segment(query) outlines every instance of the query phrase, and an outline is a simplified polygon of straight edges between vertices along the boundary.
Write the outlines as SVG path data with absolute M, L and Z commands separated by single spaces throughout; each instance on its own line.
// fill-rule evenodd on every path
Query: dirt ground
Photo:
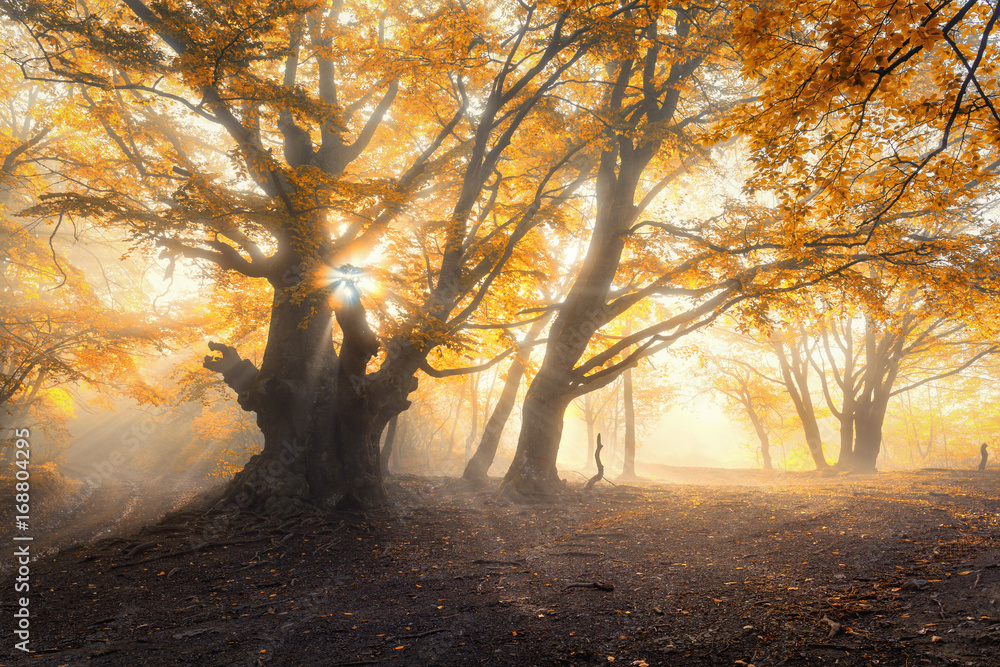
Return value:
M 389 482 L 393 506 L 376 514 L 301 515 L 279 519 L 248 515 L 237 518 L 187 511 L 168 515 L 161 524 L 45 556 L 31 565 L 31 656 L 14 651 L 9 627 L 13 586 L 10 557 L 3 558 L 4 664 L 61 665 L 470 665 L 843 665 L 1000 664 L 1000 472 L 928 471 L 861 476 L 698 469 L 663 469 L 662 479 L 584 490 L 578 475 L 560 501 L 528 505 L 498 504 L 490 489 L 472 489 L 455 480 L 397 475 Z

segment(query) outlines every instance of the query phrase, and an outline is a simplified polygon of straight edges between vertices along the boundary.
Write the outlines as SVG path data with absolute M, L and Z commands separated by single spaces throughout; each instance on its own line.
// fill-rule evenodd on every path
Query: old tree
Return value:
M 503 487 L 512 494 L 548 493 L 559 487 L 555 465 L 565 412 L 572 399 L 610 383 L 645 358 L 734 308 L 743 319 L 766 322 L 768 301 L 804 286 L 820 284 L 867 263 L 916 264 L 945 273 L 951 290 L 989 289 L 984 232 L 954 219 L 977 220 L 981 189 L 994 178 L 997 117 L 992 103 L 990 41 L 996 10 L 987 3 L 880 4 L 862 18 L 840 3 L 662 5 L 644 1 L 564 3 L 278 1 L 270 2 L 46 2 L 0 1 L 12 43 L 5 54 L 24 79 L 62 92 L 50 112 L 53 124 L 93 129 L 87 137 L 65 137 L 37 157 L 66 176 L 28 211 L 35 216 L 82 218 L 127 231 L 137 245 L 170 263 L 193 262 L 222 283 L 233 273 L 266 286 L 271 305 L 266 348 L 257 366 L 230 344 L 213 342 L 203 365 L 223 377 L 264 434 L 264 448 L 229 485 L 225 498 L 244 507 L 281 508 L 301 502 L 338 507 L 376 506 L 384 500 L 378 441 L 388 422 L 407 408 L 419 374 L 442 375 L 429 363 L 436 348 L 474 346 L 494 332 L 551 320 L 543 360 L 527 391 L 517 452 Z M 673 204 L 719 169 L 712 163 L 727 151 L 747 153 L 755 165 L 742 194 L 714 203 L 713 216 L 699 218 Z M 560 243 L 578 237 L 591 239 L 579 261 L 560 254 Z M 638 319 L 627 335 L 610 334 L 616 319 Z M 570 288 L 556 304 L 544 296 L 560 280 Z M 866 292 L 864 282 L 845 278 L 843 288 Z M 485 367 L 519 348 L 513 341 Z

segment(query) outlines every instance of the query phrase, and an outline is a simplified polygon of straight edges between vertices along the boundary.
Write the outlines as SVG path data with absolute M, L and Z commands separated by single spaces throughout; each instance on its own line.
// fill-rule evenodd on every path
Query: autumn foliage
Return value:
M 202 401 L 222 388 L 260 429 L 263 446 L 229 486 L 224 501 L 282 512 L 305 503 L 339 507 L 372 506 L 384 501 L 379 443 L 409 409 L 433 423 L 431 405 L 460 390 L 469 402 L 465 459 L 494 412 L 479 387 L 490 372 L 503 406 L 469 478 L 485 476 L 514 401 L 522 405 L 520 432 L 502 490 L 513 498 L 555 493 L 562 487 L 556 465 L 566 411 L 612 386 L 641 397 L 640 416 L 674 392 L 642 386 L 644 364 L 680 341 L 725 320 L 776 354 L 774 372 L 792 397 L 816 466 L 827 466 L 807 375 L 846 430 L 841 464 L 875 468 L 891 396 L 964 371 L 994 352 L 995 243 L 990 194 L 995 185 L 1000 118 L 995 107 L 997 7 L 985 1 L 875 2 L 864 10 L 840 1 L 671 5 L 639 0 L 523 3 L 317 0 L 95 3 L 2 1 L 5 92 L 12 111 L 3 130 L 3 370 L 0 403 L 15 405 L 68 383 L 110 384 L 147 402 L 163 398 L 141 379 L 136 359 L 153 350 L 198 348 L 174 375 L 176 401 Z M 197 292 L 191 305 L 157 307 L 143 281 L 100 294 L 92 266 L 54 243 L 70 227 L 108 236 L 135 261 Z M 732 358 L 718 358 L 716 389 L 743 406 L 766 452 L 773 387 Z M 213 439 L 236 437 L 247 425 L 206 406 L 195 424 Z M 195 326 L 203 341 L 181 337 L 182 324 Z M 501 393 L 500 366 L 516 379 Z M 859 347 L 830 346 L 856 335 Z M 906 355 L 932 368 L 909 368 Z

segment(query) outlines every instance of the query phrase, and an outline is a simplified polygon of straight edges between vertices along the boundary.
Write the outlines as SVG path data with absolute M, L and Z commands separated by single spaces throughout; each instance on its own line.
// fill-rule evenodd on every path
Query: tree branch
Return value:
M 452 369 L 440 370 L 435 369 L 430 366 L 426 358 L 421 358 L 419 364 L 420 369 L 430 376 L 437 378 L 442 378 L 481 372 L 487 370 L 514 352 L 518 348 L 512 347 L 507 349 L 502 353 L 486 363 L 476 366 Z

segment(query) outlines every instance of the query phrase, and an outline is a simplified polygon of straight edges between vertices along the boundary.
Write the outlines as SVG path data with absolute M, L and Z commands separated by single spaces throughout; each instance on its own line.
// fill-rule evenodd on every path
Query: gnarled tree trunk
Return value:
M 416 387 L 415 379 L 396 370 L 394 381 L 379 374 L 366 378 L 366 365 L 378 349 L 378 342 L 365 321 L 365 313 L 357 298 L 337 308 L 335 315 L 325 292 L 297 300 L 276 288 L 267 347 L 259 371 L 231 347 L 210 343 L 210 348 L 222 356 L 206 357 L 205 367 L 220 372 L 227 384 L 237 392 L 240 406 L 255 413 L 264 438 L 264 447 L 231 482 L 220 501 L 225 505 L 278 513 L 290 512 L 302 504 L 334 508 L 371 507 L 383 503 L 385 492 L 379 469 L 379 439 L 390 418 L 407 407 L 406 394 Z M 334 351 L 331 333 L 334 315 L 344 337 L 339 355 Z

